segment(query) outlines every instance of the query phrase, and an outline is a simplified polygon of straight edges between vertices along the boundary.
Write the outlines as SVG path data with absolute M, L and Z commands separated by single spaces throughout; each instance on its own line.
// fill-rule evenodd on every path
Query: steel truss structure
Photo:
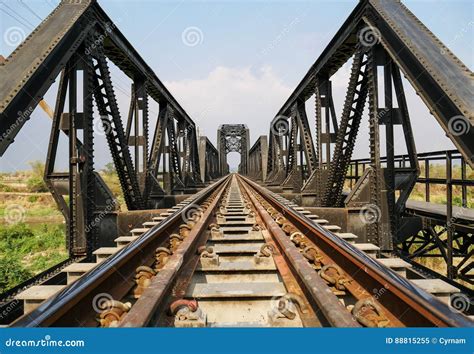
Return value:
M 367 241 L 378 244 L 382 250 L 390 252 L 399 248 L 409 254 L 414 247 L 407 246 L 407 241 L 422 237 L 424 243 L 434 245 L 433 237 L 423 236 L 425 218 L 406 212 L 406 202 L 420 174 L 419 165 L 402 78 L 403 74 L 457 148 L 468 166 L 474 167 L 474 90 L 472 72 L 399 1 L 377 0 L 366 0 L 360 2 L 278 112 L 270 124 L 267 175 L 266 184 L 271 187 L 282 186 L 284 190 L 299 193 L 312 205 L 322 207 L 368 208 L 373 220 L 367 227 Z M 363 121 L 368 122 L 370 159 L 349 193 L 343 191 L 355 144 Z M 447 236 L 444 248 L 448 249 L 448 274 L 451 279 L 467 271 L 457 272 L 452 263 L 453 243 L 459 243 L 459 250 L 470 257 L 471 241 L 472 227 L 461 236 L 448 223 Z M 341 116 L 336 116 L 331 81 L 334 74 L 348 61 L 352 66 Z M 311 116 L 314 126 L 314 142 L 311 137 L 305 108 L 310 99 L 314 101 L 314 112 Z M 403 166 L 395 164 L 396 149 L 405 150 L 407 154 Z M 463 260 L 457 269 L 472 268 L 472 262 Z M 255 175 L 256 171 L 251 170 L 249 175 Z M 397 138 L 396 130 L 402 133 Z M 386 156 L 381 156 L 381 151 L 385 151 Z
M 420 183 L 419 159 L 424 157 L 417 153 L 402 77 L 404 75 L 457 148 L 465 178 L 466 166 L 474 167 L 474 89 L 472 72 L 444 45 L 398 0 L 361 0 L 271 122 L 268 137 L 260 137 L 251 149 L 248 127 L 242 124 L 224 124 L 218 128 L 216 149 L 206 137 L 199 137 L 196 125 L 95 0 L 64 0 L 0 66 L 0 155 L 7 150 L 32 113 L 56 80 L 58 84 L 44 176 L 47 184 L 66 220 L 68 229 L 68 246 L 72 257 L 89 255 L 104 242 L 103 236 L 112 225 L 117 205 L 111 192 L 95 168 L 96 141 L 98 133 L 105 136 L 128 211 L 162 207 L 166 196 L 193 193 L 205 183 L 228 173 L 227 153 L 237 152 L 241 154 L 240 172 L 283 192 L 298 194 L 313 206 L 324 208 L 341 208 L 364 211 L 372 219 L 366 226 L 367 241 L 378 245 L 384 253 L 398 252 L 409 259 L 436 254 L 446 261 L 448 278 L 472 282 L 472 222 L 454 214 L 451 167 L 447 171 L 447 205 L 445 219 L 421 213 L 407 206 L 407 200 L 416 183 Z M 341 117 L 336 114 L 332 85 L 333 75 L 347 63 L 351 67 Z M 115 92 L 117 87 L 112 74 L 116 69 L 131 79 L 130 102 L 127 118 L 122 119 Z M 347 175 L 354 165 L 353 153 L 362 123 L 369 126 L 368 145 L 369 157 L 353 176 Z M 154 130 L 150 126 L 150 104 L 159 106 Z M 67 171 L 58 171 L 60 154 L 67 155 Z M 397 162 L 397 149 L 406 151 L 402 164 Z M 67 154 L 60 149 L 60 139 L 67 140 Z M 312 114 L 307 114 L 307 103 L 313 104 Z M 451 166 L 452 152 L 445 157 Z M 348 176 L 351 189 L 346 191 Z M 463 188 L 470 186 L 469 181 L 462 184 Z M 454 257 L 463 257 L 457 264 Z
M 421 172 L 415 183 L 424 191 L 425 201 L 408 200 L 406 206 L 405 215 L 420 218 L 420 225 L 402 241 L 397 244 L 397 251 L 401 256 L 410 261 L 419 261 L 423 258 L 428 259 L 439 259 L 444 262 L 437 262 L 446 266 L 441 272 L 446 275 L 447 280 L 458 279 L 473 285 L 474 279 L 470 272 L 474 265 L 472 261 L 473 251 L 472 247 L 473 243 L 474 231 L 472 225 L 474 221 L 474 212 L 468 208 L 468 202 L 469 188 L 474 188 L 474 180 L 468 178 L 467 165 L 461 154 L 455 150 L 424 153 L 417 154 Z M 351 162 L 346 180 L 351 187 L 356 183 L 365 169 L 370 163 L 370 159 L 356 159 Z M 435 188 L 446 188 L 446 206 L 429 202 L 433 199 L 431 190 Z M 409 155 L 394 155 L 395 166 L 402 168 L 408 160 Z M 459 206 L 454 205 L 453 190 L 460 190 L 461 202 Z M 441 176 L 433 176 L 433 169 L 445 166 Z M 460 166 L 460 175 L 454 175 L 453 166 Z M 423 267 L 425 272 L 430 272 L 429 268 Z M 381 163 L 387 162 L 385 156 Z
M 94 167 L 94 140 L 98 130 L 106 138 L 128 210 L 156 208 L 165 195 L 181 193 L 197 188 L 202 182 L 216 177 L 216 169 L 201 172 L 198 151 L 198 138 L 195 124 L 98 4 L 91 0 L 64 0 L 0 66 L 2 85 L 0 89 L 0 153 L 4 153 L 52 84 L 60 76 L 45 170 L 45 179 L 66 220 L 68 227 L 68 244 L 71 256 L 90 255 L 101 243 L 101 234 L 109 226 L 107 218 L 117 207 L 112 194 Z M 125 126 L 118 107 L 113 80 L 109 67 L 111 62 L 132 80 L 130 106 Z M 57 172 L 58 143 L 62 133 L 67 138 L 69 170 L 65 172 Z M 156 128 L 149 140 L 150 120 L 149 103 L 153 99 L 159 106 Z M 209 164 L 217 165 L 217 154 L 209 156 Z M 209 149 L 210 141 L 203 147 Z
M 268 153 L 268 137 L 264 135 L 260 136 L 252 147 L 249 152 L 249 161 L 248 176 L 258 181 L 265 181 L 267 177 Z
M 238 152 L 241 156 L 241 161 L 238 169 L 241 174 L 248 174 L 248 156 L 250 148 L 250 143 L 249 130 L 245 124 L 224 124 L 219 126 L 217 133 L 217 147 L 219 155 L 219 167 L 221 175 L 229 174 L 229 167 L 227 161 L 227 154 L 231 152 Z

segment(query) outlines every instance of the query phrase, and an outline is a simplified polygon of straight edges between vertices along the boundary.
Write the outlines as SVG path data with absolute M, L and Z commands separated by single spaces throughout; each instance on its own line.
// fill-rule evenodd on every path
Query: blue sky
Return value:
M 224 123 L 246 123 L 250 126 L 252 144 L 259 135 L 267 133 L 269 122 L 350 13 L 358 1 L 162 1 L 98 0 L 99 3 L 200 127 L 200 132 L 215 141 L 217 125 Z M 473 47 L 474 1 L 436 1 L 412 0 L 403 3 L 472 70 L 474 62 Z M 24 169 L 30 160 L 44 160 L 49 132 L 50 123 L 41 111 L 36 110 L 16 141 L 0 161 L 0 170 Z M 0 0 L 0 53 L 5 56 L 15 49 L 6 39 L 6 32 L 13 27 L 19 28 L 27 35 L 57 4 L 58 0 Z M 413 124 L 420 152 L 453 147 L 413 92 L 407 89 Z M 126 115 L 127 99 L 126 89 L 129 83 L 127 79 L 117 74 L 122 91 L 118 92 L 122 115 Z M 340 83 L 335 82 L 336 103 L 338 112 L 343 101 L 346 70 L 341 70 Z M 185 45 L 182 32 L 190 27 L 198 29 L 199 43 L 194 46 Z M 107 154 L 98 154 L 98 167 L 110 159 Z M 355 152 L 357 157 L 366 157 L 366 150 L 362 147 Z M 45 96 L 48 101 L 54 102 L 54 91 Z M 4 12 L 12 13 L 17 20 L 10 17 Z M 425 119 L 431 119 L 428 129 Z

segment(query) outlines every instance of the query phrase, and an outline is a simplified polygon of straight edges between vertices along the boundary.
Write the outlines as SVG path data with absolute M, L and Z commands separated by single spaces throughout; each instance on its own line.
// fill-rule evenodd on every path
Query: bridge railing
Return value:
M 420 165 L 420 174 L 416 180 L 416 185 L 411 194 L 411 199 L 424 199 L 425 204 L 407 202 L 406 214 L 420 217 L 423 221 L 420 226 L 420 230 L 404 240 L 397 246 L 401 256 L 417 265 L 421 269 L 456 285 L 461 281 L 472 286 L 474 282 L 474 278 L 470 271 L 472 267 L 473 215 L 474 172 L 466 162 L 462 155 L 456 150 L 448 150 L 423 153 L 417 154 Z M 351 161 L 350 167 L 346 176 L 346 186 L 352 188 L 370 163 L 370 159 L 357 159 Z M 408 161 L 408 155 L 396 155 L 395 160 L 395 165 L 403 169 Z M 382 164 L 386 163 L 386 158 L 381 158 Z
M 430 202 L 446 204 L 450 208 L 453 204 L 465 208 L 472 207 L 468 200 L 470 187 L 474 187 L 474 178 L 472 170 L 460 152 L 456 150 L 446 150 L 422 153 L 417 154 L 420 165 L 420 174 L 416 181 L 418 186 L 422 185 L 423 196 L 424 202 Z M 351 160 L 346 178 L 346 187 L 352 189 L 363 172 L 370 164 L 370 158 L 363 158 Z M 409 156 L 405 154 L 395 156 L 395 167 L 402 168 L 409 166 Z M 432 186 L 446 186 L 445 199 L 440 197 L 438 188 Z M 386 164 L 387 158 L 382 156 L 381 160 L 382 164 Z M 421 192 L 419 188 L 415 187 L 414 192 L 419 193 Z M 453 195 L 453 191 L 458 192 Z M 461 197 L 459 201 L 459 193 Z

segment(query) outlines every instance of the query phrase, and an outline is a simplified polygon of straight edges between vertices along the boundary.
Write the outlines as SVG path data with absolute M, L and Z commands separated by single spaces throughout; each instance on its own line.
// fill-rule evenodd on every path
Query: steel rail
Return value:
M 350 245 L 302 214 L 278 201 L 271 193 L 247 178 L 239 176 L 242 180 L 287 218 L 297 228 L 325 254 L 330 254 L 332 260 L 347 274 L 359 283 L 368 294 L 372 294 L 373 290 L 385 288 L 384 294 L 378 299 L 385 309 L 394 314 L 407 326 L 469 327 L 473 324 L 464 316 L 452 310 L 444 303 L 417 287 L 401 276 L 389 270 L 361 251 Z
M 326 322 L 322 324 L 337 327 L 360 327 L 336 296 L 318 275 L 304 257 L 294 246 L 290 240 L 257 199 L 252 194 L 247 185 L 241 183 L 241 186 L 246 192 L 268 230 L 277 242 L 279 246 L 280 251 L 292 267 L 294 273 L 296 273 L 308 296 L 316 304 L 316 308 L 322 313 Z
M 197 247 L 203 240 L 203 235 L 207 229 L 216 208 L 230 179 L 227 179 L 226 183 L 220 185 L 217 194 L 208 207 L 201 216 L 198 222 L 194 225 L 189 234 L 176 250 L 156 276 L 153 277 L 150 284 L 120 322 L 119 327 L 147 327 L 155 317 L 157 310 L 160 306 L 163 308 L 164 302 L 170 300 L 171 296 L 167 297 L 180 273 L 182 273 L 189 264 L 193 256 L 197 261 L 200 257 L 195 255 Z M 194 262 L 194 267 L 198 262 Z
M 108 258 L 82 277 L 43 303 L 30 313 L 24 315 L 11 324 L 11 327 L 46 327 L 51 326 L 55 327 L 96 326 L 95 313 L 92 305 L 94 297 L 105 292 L 115 299 L 120 299 L 127 295 L 134 285 L 135 270 L 139 265 L 152 265 L 155 249 L 171 234 L 173 229 L 177 228 L 182 221 L 182 215 L 202 202 L 229 179 L 228 175 L 199 192 L 191 202 L 179 212 L 174 214 L 142 235 L 139 239 L 127 246 Z

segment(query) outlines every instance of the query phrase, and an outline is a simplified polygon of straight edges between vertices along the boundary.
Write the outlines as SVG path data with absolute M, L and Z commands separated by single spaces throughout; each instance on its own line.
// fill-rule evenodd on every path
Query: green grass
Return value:
M 51 225 L 43 224 L 36 227 L 32 227 L 25 224 L 18 224 L 9 226 L 0 226 L 0 293 L 5 291 L 67 258 L 68 256 L 65 245 L 65 230 L 63 225 Z
M 46 207 L 36 206 L 38 207 L 30 208 L 25 208 L 25 217 L 42 217 L 57 216 L 61 216 L 62 214 L 54 207 Z M 8 204 L 3 204 L 5 205 L 0 205 L 0 218 L 4 218 L 7 213 Z
M 447 204 L 446 191 L 446 185 L 438 185 L 430 184 L 430 202 L 440 204 Z M 422 201 L 426 201 L 425 184 L 416 184 L 411 194 L 409 199 Z M 461 207 L 462 205 L 462 194 L 461 187 L 457 186 L 453 186 L 453 205 Z M 467 191 L 466 199 L 467 203 L 467 208 L 474 208 L 474 188 L 468 186 Z
M 440 184 L 430 184 L 430 202 L 441 204 L 447 204 L 446 191 L 446 185 Z M 437 178 L 446 179 L 446 166 L 443 164 L 429 164 L 429 174 L 430 178 Z M 426 196 L 424 184 L 416 184 L 410 196 L 410 199 L 426 201 Z M 453 205 L 462 206 L 462 190 L 460 186 L 453 186 Z M 467 191 L 467 208 L 474 208 L 474 188 L 468 186 Z M 455 164 L 452 168 L 452 179 L 461 179 L 462 175 L 461 167 Z M 466 178 L 470 180 L 474 179 L 474 171 L 468 166 L 466 166 Z M 425 162 L 420 160 L 420 177 L 425 177 Z
M 430 184 L 430 202 L 440 204 L 447 204 L 446 185 L 442 184 Z M 430 164 L 429 173 L 431 178 L 437 178 L 446 179 L 446 166 L 442 164 Z M 426 201 L 426 197 L 425 184 L 417 183 L 411 193 L 409 199 L 421 201 Z M 453 205 L 461 207 L 462 205 L 462 190 L 460 186 L 453 186 Z M 467 208 L 474 208 L 474 187 L 467 187 L 466 202 L 467 200 Z M 454 165 L 452 169 L 452 179 L 461 179 L 461 167 L 458 165 Z M 470 180 L 474 180 L 474 171 L 468 166 L 466 166 L 466 179 Z M 420 160 L 420 177 L 425 177 L 425 162 Z M 346 191 L 350 191 L 350 185 L 348 180 L 346 179 L 344 187 Z M 360 167 L 359 176 L 363 173 L 361 165 Z
M 44 164 L 37 162 L 31 162 L 32 169 L 28 171 L 19 171 L 7 174 L 0 174 L 0 192 L 10 192 L 0 195 L 0 223 L 4 220 L 8 221 L 8 216 L 13 206 L 14 211 L 20 214 L 20 218 L 23 223 L 12 225 L 0 225 L 0 294 L 37 274 L 59 263 L 67 258 L 68 254 L 65 245 L 65 226 L 57 223 L 62 222 L 62 215 L 51 196 L 40 193 L 47 190 L 42 179 Z M 108 164 L 104 170 L 99 172 L 123 208 L 126 208 L 118 177 L 112 164 Z M 44 224 L 46 218 L 56 224 Z M 67 203 L 69 198 L 65 196 Z
M 13 192 L 14 190 L 9 186 L 1 182 L 0 183 L 0 192 Z
M 113 163 L 108 163 L 99 173 L 102 178 L 111 191 L 113 196 L 117 201 L 122 211 L 126 211 L 127 209 L 126 205 L 119 179 Z

